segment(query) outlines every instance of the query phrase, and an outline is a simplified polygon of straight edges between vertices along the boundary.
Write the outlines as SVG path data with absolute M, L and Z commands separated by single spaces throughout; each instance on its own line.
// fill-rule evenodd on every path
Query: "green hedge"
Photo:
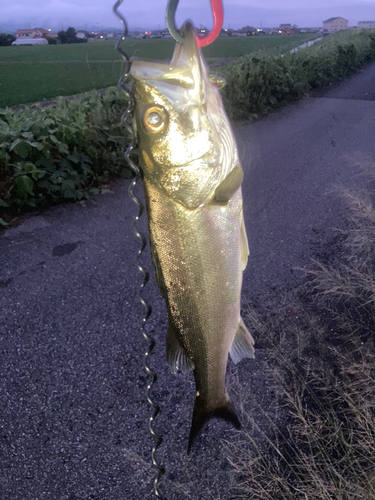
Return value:
M 121 116 L 128 104 L 126 94 L 113 88 L 101 95 L 95 92 L 88 93 L 76 100 L 59 100 L 57 105 L 44 108 L 28 109 L 16 112 L 9 109 L 0 111 L 0 213 L 14 213 L 21 209 L 33 209 L 67 200 L 79 200 L 87 196 L 89 192 L 97 192 L 96 188 L 115 176 L 121 175 L 130 176 L 124 158 L 124 152 L 128 142 L 124 128 L 120 122 Z
M 233 118 L 248 118 L 259 114 L 263 114 L 297 99 L 307 94 L 311 88 L 318 88 L 332 83 L 354 73 L 365 63 L 375 60 L 375 32 L 364 30 L 356 34 L 346 32 L 331 36 L 326 39 L 307 49 L 286 56 L 258 55 L 244 56 L 226 68 L 227 85 L 222 92 L 228 114 Z

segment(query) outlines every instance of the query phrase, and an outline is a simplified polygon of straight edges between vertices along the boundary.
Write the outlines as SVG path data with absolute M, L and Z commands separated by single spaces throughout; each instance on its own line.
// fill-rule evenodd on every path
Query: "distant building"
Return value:
M 291 27 L 293 26 L 289 23 L 285 24 L 280 24 L 280 29 L 289 28 L 287 27 Z
M 43 38 L 46 34 L 47 36 L 49 32 L 43 28 L 34 28 L 32 29 L 19 29 L 13 34 L 15 35 L 17 39 L 24 39 Z
M 358 29 L 375 29 L 375 21 L 362 21 L 358 23 Z
M 89 35 L 89 33 L 85 30 L 79 30 L 75 32 L 77 33 L 76 34 L 77 38 L 81 38 L 82 39 L 86 38 L 87 39 Z
M 299 29 L 294 28 L 290 26 L 284 28 L 282 28 L 281 31 L 283 35 L 294 35 L 299 33 L 300 32 Z
M 48 40 L 47 42 L 46 38 L 29 38 L 31 39 L 25 38 L 20 38 L 12 42 L 12 46 L 19 45 L 48 45 Z
M 329 33 L 333 33 L 338 31 L 347 29 L 348 27 L 348 20 L 345 19 L 341 17 L 333 17 L 323 22 L 323 32 Z

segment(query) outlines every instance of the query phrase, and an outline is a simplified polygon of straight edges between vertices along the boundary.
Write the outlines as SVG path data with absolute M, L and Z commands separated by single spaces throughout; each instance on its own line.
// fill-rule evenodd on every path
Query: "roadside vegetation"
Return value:
M 18 113 L 9 110 L 0 110 L 0 224 L 4 226 L 13 214 L 66 201 L 79 200 L 99 191 L 99 187 L 115 177 L 130 175 L 124 160 L 124 153 L 128 143 L 128 139 L 121 124 L 121 116 L 128 104 L 126 94 L 112 87 L 103 96 L 93 91 L 76 100 L 59 100 L 57 105 L 44 108 L 26 109 Z
M 279 408 L 278 417 L 266 416 L 266 424 L 262 430 L 249 412 L 244 416 L 253 432 L 242 433 L 236 442 L 228 444 L 228 456 L 236 476 L 236 491 L 242 499 L 261 500 L 375 500 L 375 494 L 375 295 L 375 162 L 362 162 L 371 176 L 369 183 L 371 191 L 367 195 L 341 190 L 339 195 L 348 212 L 348 227 L 335 235 L 336 242 L 326 258 L 315 264 L 307 276 L 309 283 L 306 288 L 287 300 L 284 306 L 266 313 L 263 320 L 251 312 L 250 317 L 257 332 L 256 339 L 268 346 L 266 350 L 279 391 L 274 404 Z M 254 428 L 263 439 L 254 439 Z
M 68 200 L 79 200 L 94 192 L 101 185 L 119 174 L 130 175 L 122 157 L 128 141 L 120 122 L 121 115 L 126 108 L 127 98 L 124 93 L 112 88 L 101 96 L 94 91 L 87 93 L 73 101 L 60 99 L 56 105 L 16 111 L 0 109 L 0 216 L 4 225 L 17 213 L 42 207 Z M 310 89 L 323 86 L 354 73 L 365 63 L 375 60 L 375 33 L 365 30 L 357 34 L 341 33 L 318 42 L 309 48 L 290 54 L 290 44 L 285 55 L 274 55 L 261 52 L 240 58 L 226 67 L 227 84 L 223 91 L 224 102 L 228 113 L 233 119 L 248 118 L 271 111 L 306 94 Z M 38 87 L 30 77 L 25 85 L 25 71 L 38 72 L 45 64 L 25 64 L 5 66 L 14 73 L 17 67 L 20 72 L 13 88 L 18 97 L 23 92 L 24 97 L 34 95 L 35 100 L 39 92 L 50 91 L 51 81 L 61 82 L 61 70 L 69 72 L 71 80 L 64 92 L 71 94 L 78 89 L 76 69 L 85 64 L 92 77 L 92 85 L 106 86 L 110 73 L 116 82 L 121 63 L 100 64 L 82 63 L 72 64 L 79 51 L 96 49 L 95 58 L 101 58 L 109 46 L 107 42 L 96 44 L 31 47 L 3 47 L 2 50 L 12 50 L 22 58 L 28 49 L 30 60 L 41 58 L 40 54 L 64 54 L 70 61 L 48 65 L 50 78 L 42 81 Z M 276 47 L 277 41 L 283 38 L 290 42 L 292 37 L 247 37 L 243 39 L 218 39 L 218 51 L 224 53 L 223 47 L 236 47 L 237 51 L 248 44 L 272 43 Z M 158 47 L 174 46 L 173 40 L 141 40 L 143 46 L 154 47 L 156 56 Z M 139 41 L 129 41 L 127 49 L 137 53 Z M 0 84 L 7 79 L 7 72 L 0 72 Z M 104 67 L 111 68 L 112 73 L 103 71 Z M 100 69 L 102 79 L 95 73 Z
M 228 84 L 223 91 L 223 95 L 227 111 L 232 118 L 243 119 L 263 114 L 289 103 L 297 100 L 305 95 L 312 89 L 326 86 L 355 73 L 365 64 L 375 60 L 375 32 L 371 30 L 363 30 L 358 33 L 344 32 L 327 37 L 308 48 L 296 52 L 292 54 L 276 55 L 259 54 L 245 56 L 227 66 L 225 70 Z

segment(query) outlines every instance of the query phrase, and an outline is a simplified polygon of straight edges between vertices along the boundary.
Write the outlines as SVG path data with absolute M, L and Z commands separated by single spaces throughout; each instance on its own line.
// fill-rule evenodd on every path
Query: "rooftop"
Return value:
M 323 21 L 324 23 L 327 22 L 331 22 L 338 19 L 344 19 L 346 22 L 347 20 L 341 17 L 332 17 L 325 21 Z

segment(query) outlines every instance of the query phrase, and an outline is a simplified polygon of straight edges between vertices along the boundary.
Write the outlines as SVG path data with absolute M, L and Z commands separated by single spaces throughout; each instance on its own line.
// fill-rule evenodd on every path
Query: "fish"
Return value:
M 177 43 L 170 64 L 132 58 L 131 63 L 132 91 L 134 128 L 139 149 L 139 163 L 142 173 L 148 217 L 151 255 L 157 283 L 166 304 L 169 324 L 166 339 L 166 353 L 167 361 L 173 373 L 193 371 L 196 390 L 188 447 L 188 454 L 206 424 L 214 417 L 226 420 L 239 430 L 241 425 L 224 385 L 229 353 L 234 363 L 254 356 L 254 340 L 241 318 L 240 307 L 243 272 L 248 264 L 249 248 L 243 213 L 242 187 L 243 171 L 240 163 L 236 144 L 218 87 L 222 85 L 222 79 L 211 76 L 196 41 L 196 31 L 192 21 L 186 21 L 181 29 L 185 44 Z M 210 80 L 219 81 L 220 85 L 216 85 Z

